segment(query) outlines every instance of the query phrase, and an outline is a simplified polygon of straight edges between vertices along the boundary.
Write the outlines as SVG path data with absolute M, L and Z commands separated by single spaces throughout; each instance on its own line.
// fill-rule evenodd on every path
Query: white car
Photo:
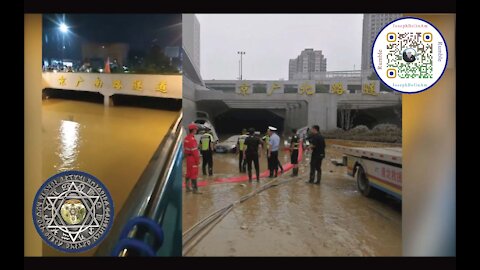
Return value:
M 198 119 L 193 122 L 199 127 L 199 129 L 196 136 L 195 136 L 196 138 L 198 134 L 198 138 L 200 137 L 202 132 L 206 130 L 206 128 L 210 129 L 210 132 L 211 130 L 215 142 L 219 142 L 217 141 L 219 140 L 215 129 L 213 125 L 208 120 L 202 119 Z M 199 141 L 198 139 L 197 142 Z
M 224 141 L 216 144 L 215 147 L 215 152 L 220 153 L 232 153 L 236 152 L 238 139 L 239 135 L 233 135 Z

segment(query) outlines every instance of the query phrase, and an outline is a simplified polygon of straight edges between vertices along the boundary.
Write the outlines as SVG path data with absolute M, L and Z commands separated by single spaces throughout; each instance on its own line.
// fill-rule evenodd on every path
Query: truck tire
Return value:
M 357 170 L 357 187 L 358 189 L 362 194 L 363 195 L 367 197 L 371 197 L 372 193 L 372 189 L 369 183 L 369 181 L 365 173 L 363 168 L 360 165 Z

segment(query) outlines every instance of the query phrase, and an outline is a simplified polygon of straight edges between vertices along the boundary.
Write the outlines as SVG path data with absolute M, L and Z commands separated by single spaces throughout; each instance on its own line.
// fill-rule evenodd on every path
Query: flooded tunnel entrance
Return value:
M 281 134 L 284 128 L 284 118 L 273 112 L 269 110 L 263 109 L 231 109 L 215 117 L 214 122 L 216 131 L 219 135 L 224 134 L 235 134 L 240 133 L 243 128 L 248 128 L 252 127 L 259 131 L 263 133 L 267 130 L 268 126 L 273 126 L 278 128 L 278 133 Z

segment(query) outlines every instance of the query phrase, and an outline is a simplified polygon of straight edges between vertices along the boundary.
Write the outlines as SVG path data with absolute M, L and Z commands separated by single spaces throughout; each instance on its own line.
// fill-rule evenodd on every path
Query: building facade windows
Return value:
M 361 66 L 362 70 L 368 70 L 372 68 L 371 59 L 371 50 L 375 39 L 377 35 L 380 31 L 386 25 L 390 22 L 403 16 L 400 14 L 364 14 L 363 23 L 362 46 L 362 62 Z
M 326 71 L 326 59 L 320 50 L 308 49 L 304 49 L 296 59 L 290 59 L 289 64 L 289 79 L 300 78 L 307 78 L 311 77 L 310 73 L 321 72 Z

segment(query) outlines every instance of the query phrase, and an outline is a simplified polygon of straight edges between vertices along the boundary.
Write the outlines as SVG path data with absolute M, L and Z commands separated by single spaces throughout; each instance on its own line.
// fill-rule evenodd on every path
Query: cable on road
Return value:
M 234 207 L 242 203 L 260 193 L 266 190 L 289 182 L 296 178 L 290 178 L 281 180 L 275 179 L 266 183 L 258 188 L 247 194 L 241 197 L 237 200 L 229 204 L 222 208 L 215 211 L 195 224 L 190 228 L 183 233 L 183 242 L 182 255 L 184 256 L 194 247 L 213 229 L 215 225 L 219 223 Z

